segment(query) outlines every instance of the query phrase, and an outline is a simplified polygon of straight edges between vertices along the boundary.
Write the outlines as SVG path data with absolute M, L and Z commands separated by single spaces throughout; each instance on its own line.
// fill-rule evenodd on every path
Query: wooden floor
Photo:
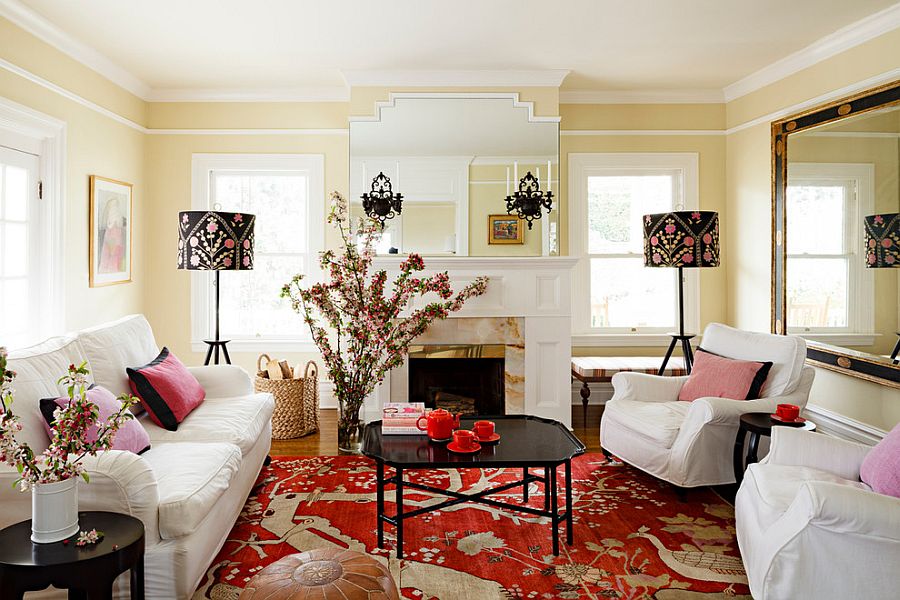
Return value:
M 320 432 L 292 440 L 273 440 L 271 450 L 272 456 L 321 456 L 337 454 L 337 411 L 333 409 L 321 409 L 320 414 Z M 587 420 L 589 427 L 585 427 L 585 421 L 582 406 L 572 407 L 572 421 L 574 432 L 585 445 L 588 452 L 599 452 L 599 425 L 603 407 L 597 405 L 588 407 Z

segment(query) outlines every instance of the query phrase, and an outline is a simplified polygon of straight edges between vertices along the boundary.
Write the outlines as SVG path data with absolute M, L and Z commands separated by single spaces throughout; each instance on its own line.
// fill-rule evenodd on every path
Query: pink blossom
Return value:
M 650 237 L 650 243 L 652 246 L 656 246 L 658 243 L 658 237 L 654 235 Z
M 210 221 L 207 225 L 206 229 L 209 233 L 213 233 L 217 231 L 218 230 L 218 226 L 216 222 L 214 221 Z
M 684 245 L 689 247 L 694 245 L 694 238 L 689 236 L 686 236 L 683 241 Z
M 870 239 L 869 238 L 868 243 L 869 248 L 875 248 L 877 245 L 877 241 L 874 239 Z
M 876 255 L 873 253 L 868 253 L 867 256 L 867 263 L 871 265 L 876 263 Z
M 652 258 L 653 263 L 655 264 L 659 264 L 662 262 L 662 258 L 660 254 L 658 253 L 653 253 Z
M 701 213 L 696 211 L 691 213 L 691 218 L 694 220 L 700 220 L 701 216 Z
M 195 254 L 190 257 L 190 264 L 195 267 L 199 265 L 200 261 L 200 258 L 198 254 Z
M 230 257 L 226 257 L 225 259 L 224 257 L 223 263 L 225 267 L 231 267 L 233 263 L 232 259 Z
M 665 233 L 670 234 L 674 233 L 676 230 L 675 224 L 670 223 L 666 225 L 664 229 Z
M 249 267 L 250 263 L 250 257 L 245 255 L 243 258 L 242 263 L 244 267 Z
M 711 234 L 707 233 L 703 235 L 702 239 L 703 243 L 707 244 L 711 243 L 713 238 L 712 238 Z
M 892 241 L 888 238 L 884 238 L 881 243 L 884 248 L 890 248 L 892 245 Z
M 881 225 L 885 222 L 884 221 L 883 217 L 880 215 L 876 215 L 873 220 L 875 224 Z
M 711 253 L 708 250 L 704 252 L 703 256 L 703 260 L 706 262 L 711 262 L 713 261 L 713 257 Z
M 241 213 L 236 213 L 234 216 L 234 221 L 239 223 L 243 221 L 243 217 Z
M 195 247 L 198 245 L 199 241 L 197 237 L 193 236 L 189 239 L 189 243 L 191 247 Z
M 243 248 L 249 250 L 251 247 L 251 243 L 249 239 L 245 239 L 243 242 Z
M 683 263 L 688 264 L 692 263 L 693 261 L 693 255 L 687 252 L 682 255 L 681 259 Z
M 895 259 L 894 255 L 889 254 L 885 256 L 885 262 L 888 264 L 894 264 L 895 260 Z
M 229 238 L 225 240 L 224 245 L 226 248 L 230 249 L 234 248 L 235 244 L 235 243 L 234 239 L 230 238 Z

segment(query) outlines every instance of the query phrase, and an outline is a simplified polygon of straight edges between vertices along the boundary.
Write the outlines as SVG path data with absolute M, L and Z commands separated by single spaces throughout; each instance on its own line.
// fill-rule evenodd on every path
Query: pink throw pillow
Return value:
M 875 446 L 868 453 L 861 464 L 860 473 L 861 480 L 872 488 L 874 492 L 900 498 L 900 424 L 898 424 Z
M 689 378 L 680 391 L 678 399 L 682 401 L 692 401 L 702 397 L 714 397 L 744 400 L 757 398 L 772 366 L 772 362 L 747 361 L 728 358 L 698 348 Z
M 177 357 L 164 347 L 157 358 L 145 366 L 126 369 L 132 390 L 141 400 L 151 419 L 158 425 L 170 431 L 175 431 L 180 423 L 205 400 L 205 390 Z
M 141 423 L 134 418 L 125 422 L 115 434 L 112 450 L 122 450 L 140 454 L 150 449 L 150 439 L 148 434 Z M 121 408 L 121 403 L 110 391 L 98 386 L 92 386 L 85 394 L 88 400 L 98 407 L 99 419 L 102 422 Z M 41 399 L 40 408 L 45 420 L 44 425 L 49 436 L 55 421 L 54 413 L 57 408 L 67 407 L 69 401 L 68 396 L 59 398 Z M 99 425 L 95 424 L 86 431 L 86 439 L 91 442 L 96 441 L 99 429 Z

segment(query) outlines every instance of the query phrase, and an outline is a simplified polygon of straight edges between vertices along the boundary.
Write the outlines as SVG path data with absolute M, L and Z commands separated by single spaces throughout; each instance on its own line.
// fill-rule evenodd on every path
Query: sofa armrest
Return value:
M 612 401 L 619 400 L 631 400 L 647 402 L 673 402 L 678 400 L 678 395 L 682 387 L 687 380 L 687 376 L 672 377 L 625 371 L 617 373 L 612 377 L 612 383 L 614 390 Z
M 825 435 L 788 427 L 773 427 L 770 452 L 763 462 L 770 464 L 810 467 L 832 473 L 848 480 L 858 481 L 860 476 L 860 467 L 865 457 L 871 449 L 870 446 Z
M 208 398 L 222 398 L 244 396 L 254 393 L 253 382 L 250 376 L 243 368 L 233 365 L 210 365 L 199 367 L 188 367 L 189 371 L 195 376 L 205 391 Z
M 869 536 L 900 543 L 900 499 L 840 483 L 819 481 L 808 481 L 800 488 L 788 512 L 800 515 L 809 515 L 809 522 L 817 527 L 828 529 L 834 532 Z

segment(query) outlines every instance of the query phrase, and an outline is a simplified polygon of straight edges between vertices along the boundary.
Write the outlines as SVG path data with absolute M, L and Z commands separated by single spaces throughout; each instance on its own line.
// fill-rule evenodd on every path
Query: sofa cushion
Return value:
M 171 431 L 177 430 L 180 423 L 195 409 L 202 403 L 205 397 L 205 391 L 197 380 L 176 356 L 164 347 L 160 354 L 152 361 L 144 366 L 126 369 L 134 393 L 139 396 L 144 407 L 148 411 L 153 422 Z
M 757 399 L 762 387 L 772 366 L 772 362 L 738 360 L 718 355 L 698 348 L 691 374 L 679 393 L 678 399 L 682 401 L 692 401 L 702 397 L 727 398 L 737 400 Z
M 176 432 L 169 431 L 155 424 L 148 417 L 141 418 L 154 446 L 162 444 L 189 440 L 193 442 L 227 442 L 237 445 L 245 456 L 251 450 L 270 421 L 274 407 L 274 401 L 270 394 L 254 394 L 241 397 L 217 399 L 208 399 L 190 414 L 179 426 Z
M 145 364 L 153 360 L 159 353 L 150 325 L 143 315 L 131 315 L 118 320 L 78 332 L 78 339 L 95 381 L 110 391 L 116 396 L 131 392 L 126 368 Z
M 762 526 L 767 527 L 771 525 L 781 517 L 793 502 L 799 490 L 805 483 L 813 481 L 836 483 L 869 490 L 868 486 L 862 482 L 848 480 L 826 471 L 802 466 L 761 464 L 753 464 L 748 467 L 743 485 L 754 485 L 762 502 L 759 508 L 759 520 Z
M 671 448 L 680 430 L 691 405 L 686 402 L 648 402 L 628 400 L 617 400 L 613 402 L 608 402 L 604 410 L 603 419 L 614 421 L 635 435 L 643 437 L 651 441 L 656 445 L 666 449 Z
M 860 467 L 860 478 L 876 492 L 900 498 L 900 424 L 897 424 L 866 456 Z
M 36 454 L 44 451 L 49 445 L 49 439 L 44 424 L 44 418 L 40 410 L 40 399 L 66 395 L 65 387 L 58 384 L 58 380 L 66 373 L 70 364 L 78 365 L 85 360 L 80 344 L 74 336 L 52 338 L 40 344 L 10 352 L 8 368 L 17 374 L 13 384 L 14 389 L 12 410 L 20 419 L 23 428 L 15 437 L 20 442 L 27 443 Z M 92 374 L 87 379 L 92 380 Z
M 800 375 L 806 359 L 806 343 L 801 337 L 790 335 L 778 335 L 744 331 L 716 323 L 711 323 L 705 329 L 702 343 L 705 350 L 735 359 L 753 361 L 771 361 L 773 365 L 760 393 L 761 399 L 788 394 L 794 391 L 800 379 Z
M 142 456 L 150 466 L 157 479 L 159 499 L 159 534 L 162 539 L 173 539 L 193 533 L 230 485 L 241 464 L 241 451 L 234 444 L 182 442 L 155 446 Z

